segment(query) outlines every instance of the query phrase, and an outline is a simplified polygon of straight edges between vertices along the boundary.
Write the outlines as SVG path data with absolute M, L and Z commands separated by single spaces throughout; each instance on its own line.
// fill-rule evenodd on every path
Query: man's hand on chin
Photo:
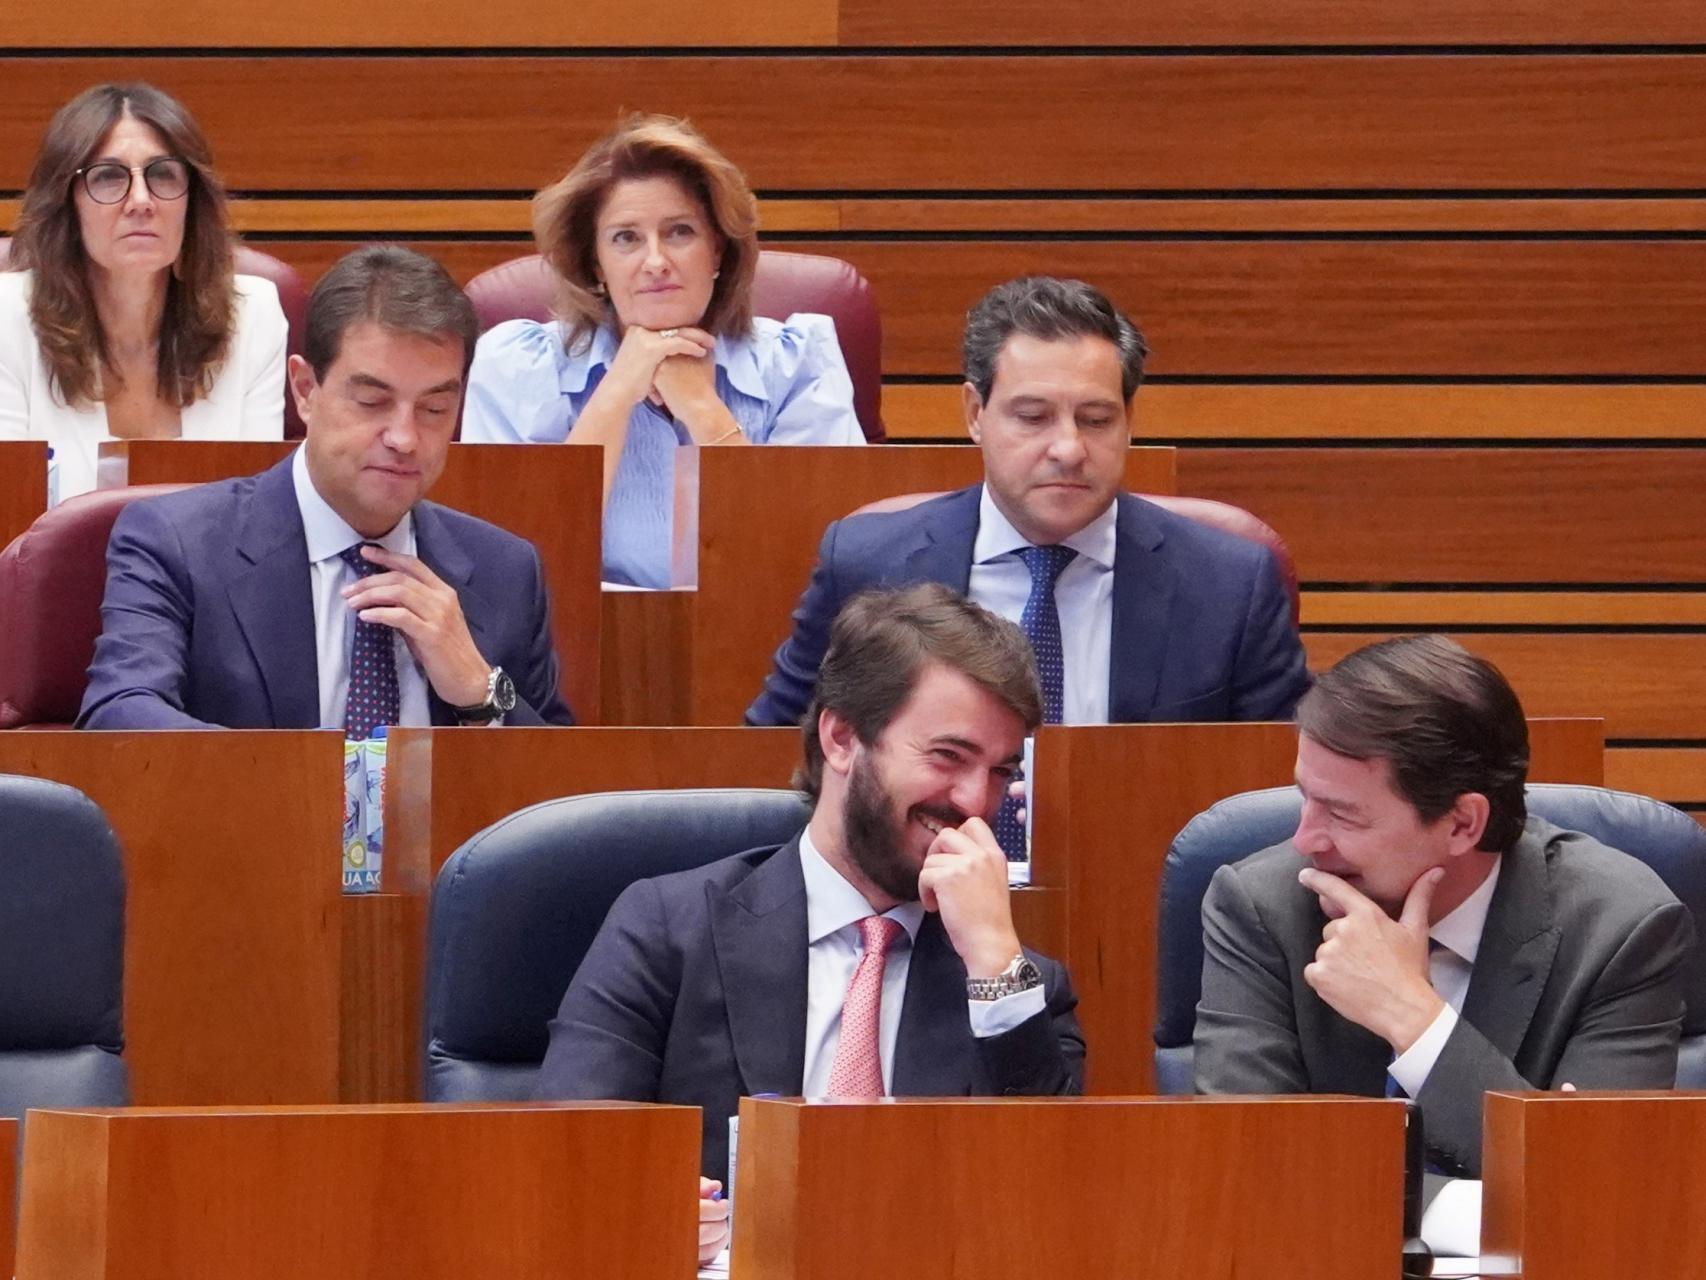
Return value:
M 919 878 L 919 900 L 927 910 L 938 912 L 954 948 L 966 966 L 968 977 L 993 977 L 1001 974 L 1021 951 L 1012 920 L 1008 882 L 1008 862 L 985 820 L 973 816 L 956 828 L 942 829 L 929 848 Z
M 1378 904 L 1335 875 L 1309 867 L 1299 872 L 1303 887 L 1319 896 L 1330 918 L 1313 962 L 1304 968 L 1304 978 L 1324 1001 L 1347 1019 L 1383 1037 L 1399 1055 L 1411 1047 L 1445 1006 L 1431 986 L 1428 968 L 1429 912 L 1433 893 L 1444 872 L 1436 867 L 1421 875 L 1411 888 L 1398 919 L 1394 921 Z

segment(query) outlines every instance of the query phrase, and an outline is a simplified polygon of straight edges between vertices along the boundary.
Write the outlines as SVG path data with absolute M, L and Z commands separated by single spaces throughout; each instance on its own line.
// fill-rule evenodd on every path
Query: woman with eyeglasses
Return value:
M 46 439 L 55 451 L 60 498 L 94 489 L 99 444 L 106 439 L 172 438 L 275 439 L 282 438 L 286 323 L 272 282 L 235 274 L 225 198 L 203 134 L 183 106 L 151 85 L 96 85 L 61 108 L 49 125 L 25 190 L 7 267 L 0 275 L 0 439 Z
M 558 321 L 504 321 L 482 336 L 473 361 L 461 435 L 465 442 L 598 443 L 604 450 L 603 575 L 607 581 L 648 588 L 669 587 L 674 460 L 679 445 L 864 444 L 854 411 L 852 384 L 829 316 L 801 313 L 780 321 L 752 316 L 752 285 L 758 259 L 756 200 L 741 171 L 682 119 L 635 114 L 591 147 L 564 178 L 537 194 L 533 203 L 534 238 L 556 278 Z

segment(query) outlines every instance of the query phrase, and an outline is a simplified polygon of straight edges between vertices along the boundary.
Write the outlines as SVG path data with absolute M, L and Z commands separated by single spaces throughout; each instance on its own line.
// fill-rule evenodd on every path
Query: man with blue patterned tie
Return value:
M 424 500 L 446 462 L 477 329 L 471 305 L 437 262 L 394 246 L 370 246 L 346 256 L 321 279 L 310 300 L 303 356 L 291 356 L 289 378 L 308 432 L 304 447 L 266 472 L 134 503 L 119 516 L 110 539 L 103 622 L 78 723 L 87 728 L 339 728 L 360 739 L 382 724 L 573 723 L 561 699 L 539 556 L 530 544 L 494 526 Z
M 1023 627 L 1037 649 L 1050 722 L 1076 723 L 1287 719 L 1309 682 L 1304 657 L 1277 561 L 1269 548 L 1178 516 L 1120 490 L 1131 432 L 1130 413 L 1147 352 L 1140 332 L 1099 291 L 1079 281 L 1035 277 L 1000 284 L 972 308 L 964 340 L 964 411 L 969 436 L 983 451 L 985 482 L 899 511 L 850 516 L 828 527 L 815 570 L 763 690 L 745 715 L 752 725 L 796 724 L 809 701 L 833 620 L 846 600 L 866 587 L 940 581 Z

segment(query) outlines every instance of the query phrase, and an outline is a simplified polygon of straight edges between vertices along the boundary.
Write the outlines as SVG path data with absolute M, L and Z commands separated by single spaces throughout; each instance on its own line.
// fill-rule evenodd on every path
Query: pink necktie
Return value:
M 826 1089 L 830 1096 L 849 1098 L 879 1098 L 885 1093 L 880 1052 L 880 1016 L 882 988 L 887 952 L 902 932 L 902 925 L 887 917 L 873 915 L 858 921 L 864 949 L 849 985 L 843 1006 L 839 1040 Z

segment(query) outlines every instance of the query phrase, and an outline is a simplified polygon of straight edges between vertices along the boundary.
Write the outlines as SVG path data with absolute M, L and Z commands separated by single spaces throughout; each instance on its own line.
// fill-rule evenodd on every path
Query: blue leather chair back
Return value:
M 122 986 L 125 883 L 118 843 L 101 810 L 76 788 L 35 778 L 0 775 L 0 1116 L 19 1117 L 30 1107 L 124 1105 L 128 1099 L 128 1077 L 122 1058 Z
M 803 796 L 790 790 L 703 789 L 592 794 L 549 801 L 518 811 L 476 835 L 454 853 L 438 875 L 429 917 L 424 1098 L 430 1101 L 499 1101 L 528 1099 L 547 1046 L 549 1021 L 615 898 L 633 881 L 693 868 L 753 848 L 784 843 L 804 827 L 810 810 Z
M 1192 1037 L 1202 969 L 1201 901 L 1217 868 L 1289 839 L 1297 827 L 1301 805 L 1296 787 L 1279 787 L 1232 796 L 1194 818 L 1174 840 L 1164 864 L 1158 923 L 1157 1022 L 1155 1030 L 1157 1087 L 1162 1093 L 1192 1093 Z M 1685 813 L 1648 797 L 1598 787 L 1535 783 L 1526 788 L 1529 812 L 1563 828 L 1579 831 L 1647 863 L 1694 915 L 1698 943 L 1686 977 L 1686 998 L 1677 1087 L 1706 1089 L 1706 829 Z

